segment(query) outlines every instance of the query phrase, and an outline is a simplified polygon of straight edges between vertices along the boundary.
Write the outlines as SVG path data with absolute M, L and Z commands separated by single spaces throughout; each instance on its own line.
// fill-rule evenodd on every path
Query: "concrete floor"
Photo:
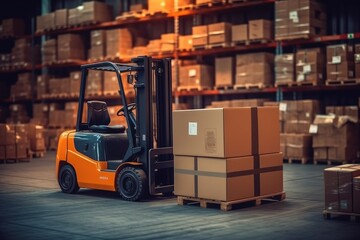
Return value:
M 155 239 L 285 239 L 360 239 L 360 226 L 358 222 L 353 222 L 342 219 L 324 220 L 322 215 L 323 203 L 323 169 L 327 166 L 321 165 L 284 164 L 286 200 L 282 202 L 278 202 L 224 212 L 214 208 L 203 209 L 198 206 L 177 206 L 175 197 L 150 199 L 143 202 L 126 202 L 121 200 L 116 193 L 84 189 L 77 194 L 71 195 L 61 193 L 55 179 L 54 166 L 55 153 L 51 152 L 41 159 L 33 159 L 30 163 L 0 164 L 0 239 Z

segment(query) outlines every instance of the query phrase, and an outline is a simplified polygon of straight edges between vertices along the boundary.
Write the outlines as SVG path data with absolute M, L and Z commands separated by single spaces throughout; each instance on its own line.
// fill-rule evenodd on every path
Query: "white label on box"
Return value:
M 298 12 L 296 11 L 290 11 L 289 14 L 289 19 L 291 19 L 294 23 L 298 23 L 299 21 Z
M 48 111 L 48 106 L 46 105 L 43 106 L 43 111 L 46 112 Z
M 74 79 L 79 79 L 79 74 L 77 72 L 74 76 Z
M 13 111 L 18 111 L 18 106 L 17 105 L 13 105 Z
M 42 81 L 42 77 L 40 76 L 37 77 L 37 82 L 40 83 Z
M 341 63 L 341 56 L 333 56 L 332 58 L 332 62 L 333 64 L 337 64 Z
M 193 136 L 197 136 L 197 122 L 189 122 L 188 127 L 188 134 Z
M 311 72 L 311 65 L 309 64 L 305 65 L 303 67 L 303 73 L 306 74 Z
M 305 80 L 305 78 L 304 74 L 299 74 L 297 77 L 297 81 L 300 82 Z
M 285 103 L 280 103 L 279 106 L 280 111 L 281 111 L 285 112 L 287 109 L 287 104 Z
M 189 70 L 188 74 L 189 72 L 189 77 L 193 77 L 196 76 L 196 69 L 193 69 Z
M 311 124 L 309 128 L 309 133 L 314 134 L 318 133 L 318 125 L 314 124 Z

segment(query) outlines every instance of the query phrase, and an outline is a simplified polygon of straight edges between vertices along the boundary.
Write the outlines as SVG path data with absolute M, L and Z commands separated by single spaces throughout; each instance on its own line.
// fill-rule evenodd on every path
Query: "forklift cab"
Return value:
M 132 63 L 124 64 L 105 62 L 81 65 L 82 73 L 76 128 L 60 135 L 56 160 L 56 172 L 61 190 L 66 193 L 75 193 L 80 188 L 92 188 L 105 190 L 118 191 L 124 200 L 135 201 L 147 195 L 154 195 L 159 193 L 168 194 L 173 192 L 173 167 L 172 142 L 172 102 L 171 79 L 171 65 L 170 59 L 154 59 L 150 57 L 143 56 L 132 59 Z M 84 122 L 82 118 L 83 114 L 86 82 L 89 70 L 115 72 L 118 80 L 120 98 L 124 107 L 118 110 L 117 117 L 125 117 L 127 127 L 121 125 L 109 126 L 110 120 L 106 102 L 95 100 L 86 102 L 88 108 L 87 121 Z M 135 94 L 135 102 L 128 105 L 121 77 L 122 72 L 128 72 L 128 81 L 133 83 Z

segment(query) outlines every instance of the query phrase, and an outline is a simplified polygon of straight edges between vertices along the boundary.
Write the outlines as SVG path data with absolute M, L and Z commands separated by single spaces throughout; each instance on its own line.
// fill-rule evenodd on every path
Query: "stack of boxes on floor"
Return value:
M 360 214 L 360 164 L 347 164 L 343 165 L 325 169 L 324 171 L 325 193 L 325 210 L 331 212 L 354 213 Z
M 8 160 L 27 159 L 29 156 L 29 142 L 27 134 L 27 129 L 25 124 L 0 124 L 0 160 Z
M 320 108 L 318 100 L 300 100 L 298 101 L 287 101 L 281 102 L 279 106 L 280 112 L 280 124 L 283 129 L 281 136 L 281 148 L 284 154 L 284 158 L 289 159 L 290 163 L 293 160 L 300 160 L 305 163 L 311 160 L 313 156 L 312 147 L 312 137 L 309 133 L 310 126 L 313 122 L 316 115 L 320 113 Z
M 359 120 L 359 108 L 356 106 L 347 106 L 345 107 L 341 106 L 339 107 L 327 107 L 326 111 L 328 115 L 318 115 L 315 120 L 311 130 L 314 135 L 313 137 L 314 159 L 316 161 L 327 161 L 343 163 L 350 163 L 357 160 L 359 157 Z
M 173 116 L 174 145 L 175 195 L 221 201 L 232 201 L 267 195 L 283 193 L 282 153 L 280 153 L 279 141 L 278 109 L 274 107 L 246 107 L 244 108 L 229 108 L 174 111 Z

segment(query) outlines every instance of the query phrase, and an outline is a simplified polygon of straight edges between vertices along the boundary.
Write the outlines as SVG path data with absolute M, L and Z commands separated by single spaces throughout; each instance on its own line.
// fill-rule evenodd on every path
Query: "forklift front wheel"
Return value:
M 61 189 L 64 193 L 76 193 L 79 189 L 79 187 L 77 181 L 75 170 L 69 165 L 66 165 L 62 166 L 59 173 L 58 182 Z
M 117 189 L 123 199 L 129 201 L 136 201 L 140 199 L 144 196 L 146 195 L 147 189 L 147 178 L 145 172 L 141 169 L 133 167 L 124 167 L 126 168 L 122 169 L 118 175 L 117 180 Z

